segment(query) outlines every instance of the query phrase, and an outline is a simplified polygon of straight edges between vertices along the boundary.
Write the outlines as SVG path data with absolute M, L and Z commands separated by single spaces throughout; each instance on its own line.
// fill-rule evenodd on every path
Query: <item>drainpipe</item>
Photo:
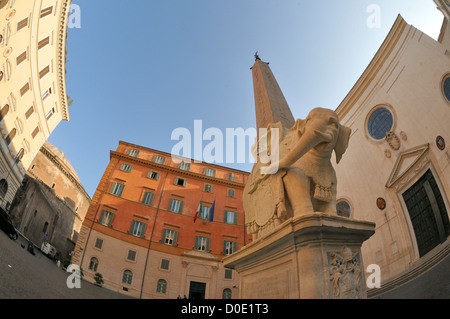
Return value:
M 158 204 L 154 220 L 150 237 L 149 242 L 147 249 L 147 253 L 145 262 L 143 275 L 142 280 L 140 295 L 140 299 L 142 299 L 144 284 L 146 271 L 147 269 L 149 254 L 153 237 L 154 232 L 158 214 L 159 212 L 162 199 L 164 192 L 167 177 L 169 172 L 166 172 L 166 174 L 162 187 L 161 193 Z

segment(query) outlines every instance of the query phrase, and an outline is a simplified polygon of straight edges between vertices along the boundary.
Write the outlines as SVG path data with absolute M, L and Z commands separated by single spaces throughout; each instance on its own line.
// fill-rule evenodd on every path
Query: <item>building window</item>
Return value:
M 126 270 L 123 272 L 122 283 L 123 283 L 131 285 L 133 277 L 133 275 L 131 271 L 130 270 Z
M 50 72 L 50 66 L 47 66 L 39 72 L 39 78 L 41 79 Z
M 210 238 L 199 236 L 195 236 L 195 240 L 194 249 L 200 251 L 209 252 L 210 248 Z
M 204 175 L 212 177 L 215 177 L 216 175 L 216 170 L 214 169 L 208 168 L 204 168 Z
M 1 179 L 0 182 L 0 196 L 1 198 L 5 198 L 6 195 L 8 190 L 8 184 L 6 180 L 7 179 Z
M 167 270 L 169 270 L 170 262 L 170 261 L 166 259 L 162 259 L 161 262 L 160 269 Z
M 0 113 L 0 120 L 3 120 L 8 113 L 10 108 L 9 105 L 10 104 L 5 104 L 1 110 Z
M 350 217 L 351 213 L 351 209 L 350 205 L 347 201 L 343 200 L 339 200 L 336 206 L 338 216 L 346 217 Z
M 149 171 L 147 175 L 148 178 L 156 180 L 159 180 L 160 177 L 160 173 L 155 172 L 153 171 Z
M 99 238 L 97 238 L 94 246 L 95 248 L 102 249 L 103 244 L 103 240 Z
M 228 197 L 230 197 L 234 198 L 235 196 L 235 190 L 233 189 L 228 189 L 227 192 Z
M 16 66 L 20 65 L 23 62 L 27 59 L 27 51 L 24 51 L 23 53 L 18 56 L 17 55 L 16 62 Z
M 99 220 L 99 223 L 105 226 L 111 227 L 114 217 L 114 213 L 110 212 L 106 210 L 103 210 L 101 213 Z
M 161 280 L 158 280 L 157 285 L 156 292 L 164 294 L 166 294 L 167 286 L 167 281 L 163 279 L 159 279 Z
M 8 146 L 12 141 L 16 135 L 17 130 L 15 129 L 17 128 L 13 128 L 10 132 L 5 138 L 5 141 Z
M 131 234 L 137 237 L 144 237 L 145 233 L 146 225 L 145 223 L 134 220 L 133 219 L 130 229 L 130 234 Z
M 447 75 L 443 82 L 443 89 L 444 95 L 449 103 L 450 101 L 450 75 Z
M 49 97 L 52 93 L 52 89 L 50 87 L 49 89 L 45 91 L 42 95 L 42 99 L 43 101 Z
M 55 108 L 53 108 L 47 112 L 46 117 L 47 122 L 52 116 L 55 112 Z
M 163 243 L 168 245 L 175 246 L 177 245 L 178 231 L 177 231 L 166 229 L 163 230 L 162 241 Z
M 24 28 L 28 26 L 28 18 L 26 18 L 22 20 L 17 23 L 17 32 Z
M 181 161 L 178 165 L 178 168 L 183 170 L 188 171 L 190 170 L 190 163 L 182 162 Z
M 154 155 L 153 161 L 154 163 L 163 164 L 165 163 L 165 157 L 157 155 Z
M 224 240 L 223 245 L 223 254 L 226 255 L 230 255 L 235 252 L 237 251 L 237 242 L 233 241 Z
M 237 212 L 225 210 L 224 218 L 224 222 L 230 224 L 237 224 Z
M 23 96 L 29 91 L 30 87 L 29 83 L 27 82 L 20 90 L 20 95 Z
M 29 120 L 30 116 L 34 113 L 34 108 L 32 105 L 27 111 L 25 114 L 27 120 L 28 118 Z
M 199 213 L 198 217 L 202 219 L 207 219 L 207 221 L 210 217 L 210 213 L 211 207 L 203 205 L 202 204 L 202 208 Z
M 99 262 L 97 258 L 93 257 L 90 259 L 89 266 L 89 270 L 96 271 L 97 271 Z
M 32 137 L 33 139 L 37 136 L 40 131 L 40 129 L 38 125 L 32 133 Z
M 227 288 L 223 290 L 222 299 L 232 299 L 232 293 L 231 289 Z
M 50 37 L 47 37 L 42 40 L 38 42 L 38 50 L 42 49 L 43 48 L 50 43 Z
M 176 177 L 174 180 L 174 185 L 183 186 L 184 188 L 187 184 L 187 180 L 182 178 Z
M 133 167 L 134 166 L 130 165 L 124 163 L 122 164 L 121 165 L 120 170 L 127 172 L 131 172 L 131 171 Z
M 40 18 L 44 18 L 44 17 L 49 15 L 52 14 L 53 10 L 53 7 L 49 7 L 47 8 L 46 8 L 42 10 L 41 11 Z
M 154 198 L 154 193 L 148 192 L 144 192 L 143 198 L 142 199 L 142 203 L 146 205 L 151 206 Z
M 134 261 L 136 260 L 136 251 L 130 250 L 128 251 L 127 260 Z
M 172 212 L 179 213 L 181 213 L 183 208 L 183 201 L 181 200 L 174 199 L 170 199 L 169 204 L 168 210 Z
M 138 157 L 139 153 L 139 150 L 138 150 L 131 148 L 130 148 L 127 153 L 127 155 L 134 157 Z
M 225 273 L 224 278 L 227 279 L 233 279 L 233 273 L 231 269 L 225 269 Z
M 211 193 L 212 191 L 212 185 L 209 184 L 205 184 L 204 187 L 204 191 L 207 192 Z
M 229 173 L 228 176 L 228 180 L 231 181 L 235 181 L 235 177 L 234 173 Z
M 370 136 L 376 140 L 381 140 L 385 138 L 387 133 L 391 131 L 393 127 L 394 121 L 392 113 L 388 109 L 384 107 L 380 107 L 373 112 L 369 117 L 367 129 Z
M 117 196 L 121 196 L 123 192 L 125 185 L 117 182 L 113 182 L 110 192 L 112 194 Z

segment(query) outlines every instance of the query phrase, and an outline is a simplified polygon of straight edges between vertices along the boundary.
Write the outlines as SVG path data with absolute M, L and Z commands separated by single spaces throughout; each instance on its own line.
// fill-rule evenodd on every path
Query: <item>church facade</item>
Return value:
M 350 143 L 343 161 L 336 166 L 338 185 L 337 205 L 338 214 L 356 219 L 376 222 L 376 233 L 362 246 L 364 265 L 375 264 L 381 267 L 382 288 L 369 291 L 369 296 L 390 288 L 415 276 L 433 265 L 447 255 L 450 248 L 449 196 L 450 192 L 450 128 L 448 124 L 450 117 L 450 28 L 445 17 L 437 42 L 408 23 L 399 15 L 388 36 L 363 74 L 336 110 L 342 123 L 352 129 Z

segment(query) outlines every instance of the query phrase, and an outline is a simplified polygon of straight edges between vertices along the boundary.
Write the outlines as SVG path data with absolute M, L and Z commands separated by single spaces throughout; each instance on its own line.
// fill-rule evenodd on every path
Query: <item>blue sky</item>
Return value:
M 109 152 L 116 149 L 120 140 L 168 152 L 178 142 L 171 140 L 172 131 L 180 126 L 193 131 L 194 120 L 203 120 L 203 128 L 216 127 L 225 132 L 226 128 L 249 128 L 255 126 L 254 98 L 250 67 L 254 64 L 254 54 L 257 50 L 262 60 L 269 62 L 295 118 L 304 118 L 312 108 L 320 106 L 335 109 L 340 103 L 361 75 L 386 37 L 399 13 L 406 21 L 434 38 L 438 36 L 443 17 L 432 0 L 333 0 L 315 1 L 293 0 L 140 0 L 118 1 L 94 0 L 73 0 L 81 8 L 81 28 L 68 29 L 67 92 L 75 100 L 69 110 L 71 121 L 60 123 L 48 140 L 63 151 L 75 169 L 85 189 L 92 197 L 109 161 Z M 368 28 L 367 21 L 373 12 L 366 12 L 370 4 L 376 4 L 380 10 L 380 28 Z M 250 172 L 252 163 L 226 165 Z

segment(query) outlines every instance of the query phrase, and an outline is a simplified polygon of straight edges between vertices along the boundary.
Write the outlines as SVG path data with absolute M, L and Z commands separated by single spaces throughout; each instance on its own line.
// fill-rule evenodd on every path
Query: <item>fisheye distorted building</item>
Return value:
M 1 135 L 0 144 L 0 194 L 1 206 L 8 209 L 21 182 L 34 158 L 57 125 L 63 120 L 69 121 L 68 99 L 65 79 L 66 37 L 70 0 L 30 0 L 26 1 L 6 0 L 0 0 L 0 131 Z
M 81 266 L 86 279 L 92 281 L 96 273 L 102 274 L 105 287 L 136 297 L 149 298 L 175 298 L 179 297 L 216 299 L 227 298 L 238 298 L 239 279 L 234 271 L 224 268 L 221 259 L 244 246 L 250 240 L 245 230 L 242 194 L 249 173 L 206 163 L 199 163 L 186 159 L 178 163 L 167 153 L 120 141 L 117 151 L 111 151 L 109 163 L 92 200 L 80 233 L 72 262 Z
M 389 34 L 368 67 L 336 110 L 343 124 L 353 129 L 349 147 L 342 162 L 336 168 L 338 183 L 338 210 L 340 214 L 352 218 L 376 222 L 376 232 L 362 247 L 365 265 L 376 264 L 381 267 L 382 289 L 369 291 L 369 295 L 380 293 L 412 278 L 430 268 L 447 255 L 450 249 L 449 195 L 450 191 L 450 155 L 448 147 L 450 136 L 450 26 L 445 18 L 437 41 L 405 22 L 399 15 Z M 448 10 L 448 1 L 442 1 L 442 5 Z

